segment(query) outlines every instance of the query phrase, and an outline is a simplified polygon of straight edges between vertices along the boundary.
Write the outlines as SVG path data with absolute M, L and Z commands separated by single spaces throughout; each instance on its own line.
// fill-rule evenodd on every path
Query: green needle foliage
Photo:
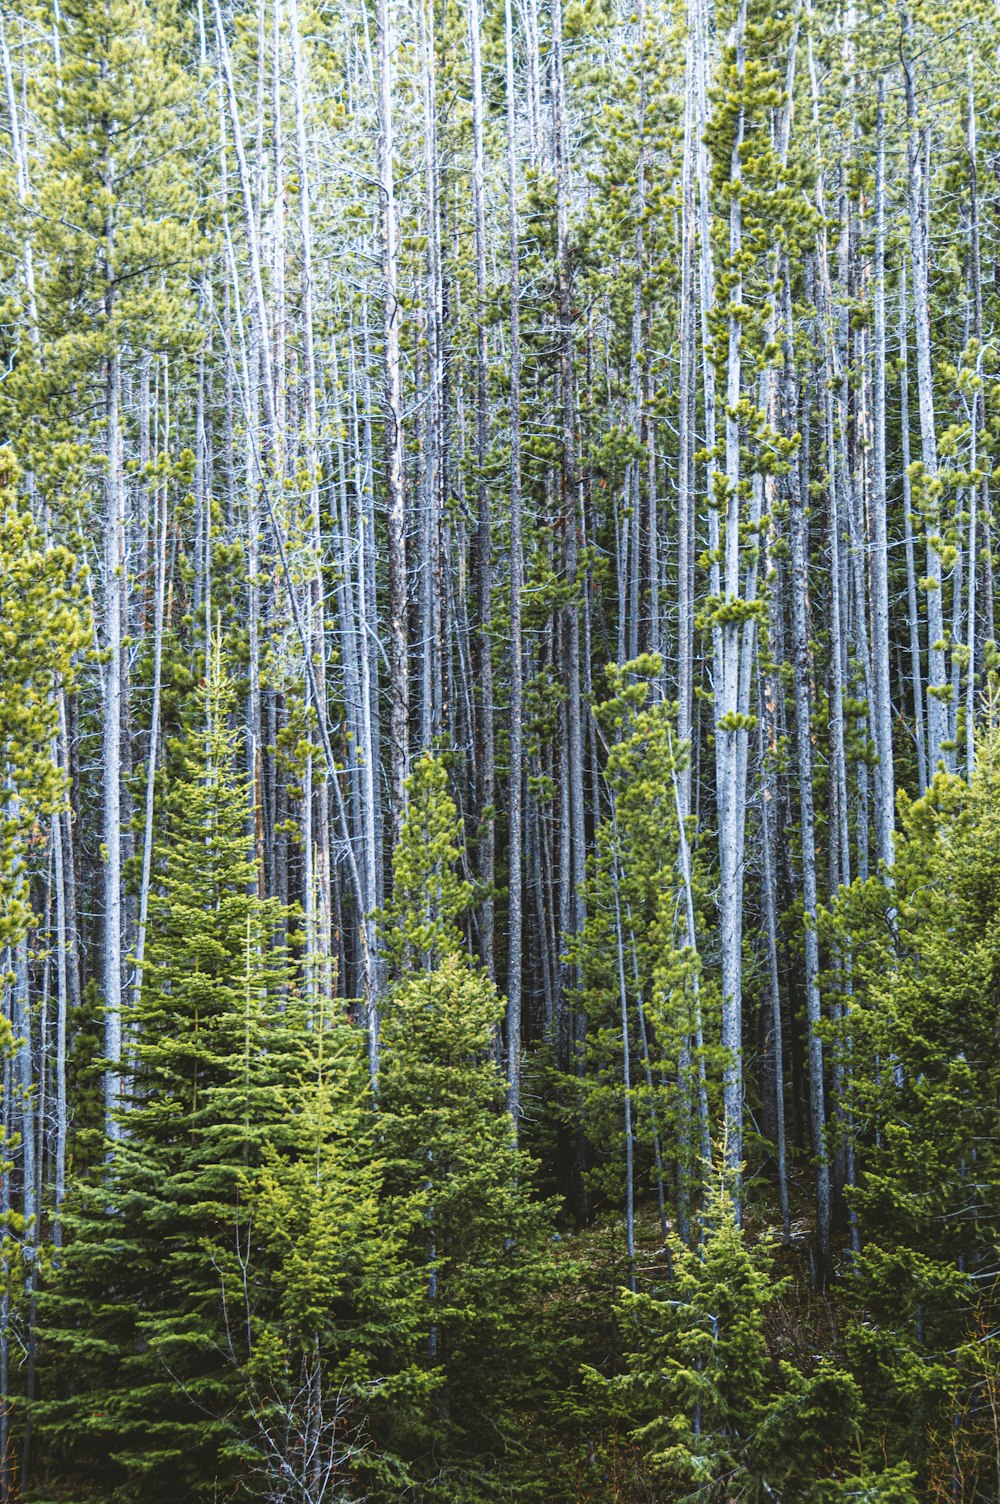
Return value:
M 270 1146 L 260 1167 L 245 1174 L 231 1236 L 220 1260 L 228 1355 L 240 1382 L 238 1420 L 228 1452 L 252 1492 L 270 1498 L 364 1498 L 377 1488 L 392 1498 L 409 1479 L 390 1443 L 395 1414 L 423 1402 L 431 1381 L 407 1355 L 418 1347 L 423 1294 L 404 1258 L 404 1231 L 384 1212 L 382 1160 L 377 1157 L 361 1034 L 346 1018 L 319 1015 L 305 1043 L 308 1070 L 296 1083 L 295 1116 L 284 1148 Z
M 969 1485 L 990 1491 L 1000 1486 L 991 1404 L 1000 1212 L 996 1103 L 1000 1094 L 1000 740 L 995 726 L 980 738 L 977 769 L 970 783 L 939 773 L 923 799 L 901 799 L 894 889 L 859 884 L 838 904 L 833 921 L 840 936 L 851 924 L 857 937 L 858 1004 L 851 1017 L 855 1040 L 868 1067 L 857 1075 L 853 1108 L 869 1144 L 864 1174 L 853 1199 L 866 1235 L 856 1280 L 862 1311 L 850 1330 L 850 1351 L 868 1397 L 871 1416 L 895 1454 L 920 1463 L 926 1487 L 939 1486 L 957 1468 Z M 942 1447 L 956 1414 L 963 1416 L 959 1456 Z
M 204 727 L 186 749 L 186 777 L 175 785 L 158 853 L 156 887 L 150 903 L 150 937 L 138 1005 L 131 1017 L 128 1057 L 118 1064 L 127 1084 L 127 1132 L 108 1145 L 106 1160 L 66 1203 L 71 1238 L 57 1284 L 44 1301 L 44 1342 L 59 1379 L 39 1408 L 51 1483 L 72 1480 L 77 1498 L 151 1501 L 216 1497 L 238 1389 L 228 1358 L 219 1262 L 229 1247 L 243 1179 L 299 1134 L 293 1091 L 307 1071 L 309 1051 L 295 968 L 272 939 L 287 917 L 278 903 L 257 897 L 256 869 L 249 853 L 247 788 L 233 773 L 236 733 L 229 727 L 231 692 L 218 673 L 204 695 Z
M 485 1474 L 500 1455 L 517 1452 L 515 1409 L 524 1401 L 532 1362 L 531 1308 L 553 1277 L 545 1252 L 549 1209 L 532 1197 L 533 1163 L 516 1145 L 505 1106 L 505 1084 L 495 1059 L 504 1002 L 487 976 L 464 954 L 458 922 L 470 888 L 456 876 L 459 856 L 457 815 L 443 766 L 427 755 L 418 762 L 408 785 L 409 805 L 395 864 L 396 886 L 389 912 L 388 950 L 398 969 L 405 956 L 414 967 L 392 983 L 383 1018 L 377 1132 L 393 1219 L 405 1230 L 407 1258 L 421 1281 L 421 1357 L 434 1386 L 429 1407 L 413 1420 L 405 1444 L 423 1481 L 420 1499 L 450 1501 L 495 1497 Z
M 0 662 L 0 765 L 4 769 L 5 793 L 0 822 L 0 944 L 10 945 L 26 933 L 32 917 L 27 884 L 27 849 L 43 818 L 64 806 L 67 783 L 52 755 L 58 728 L 58 705 L 53 692 L 59 687 L 71 691 L 75 678 L 75 660 L 88 643 L 88 624 L 76 562 L 66 548 L 47 546 L 30 512 L 17 498 L 19 470 L 10 448 L 0 449 Z
M 624 1371 L 609 1387 L 630 1424 L 658 1498 L 725 1504 L 735 1498 L 761 1504 L 776 1497 L 794 1504 L 824 1504 L 860 1498 L 878 1504 L 912 1504 L 911 1472 L 906 1466 L 870 1471 L 864 1465 L 862 1391 L 854 1376 L 823 1357 L 806 1371 L 773 1355 L 767 1319 L 789 1287 L 787 1281 L 775 1277 L 775 1248 L 767 1239 L 754 1240 L 739 1226 L 724 1174 L 718 1174 L 707 1198 L 699 1242 L 693 1247 L 671 1237 L 671 1279 L 645 1292 L 622 1294 L 619 1313 L 628 1350 Z

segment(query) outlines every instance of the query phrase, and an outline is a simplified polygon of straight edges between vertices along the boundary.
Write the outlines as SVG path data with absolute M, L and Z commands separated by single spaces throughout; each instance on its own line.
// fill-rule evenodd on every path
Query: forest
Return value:
M 0 0 L 0 1504 L 995 1504 L 1000 1497 L 1000 705 L 993 502 L 1000 486 L 1000 101 L 996 6 L 973 0 Z

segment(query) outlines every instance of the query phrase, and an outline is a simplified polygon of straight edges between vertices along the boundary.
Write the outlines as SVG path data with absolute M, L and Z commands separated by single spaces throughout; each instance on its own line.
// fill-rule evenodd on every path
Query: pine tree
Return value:
M 926 1478 L 948 1474 L 953 1416 L 961 1415 L 961 1471 L 988 1493 L 999 1484 L 992 1422 L 987 1417 L 1000 1212 L 995 1124 L 1000 1079 L 998 1035 L 1000 875 L 996 792 L 1000 771 L 1000 739 L 995 726 L 980 738 L 972 783 L 939 772 L 921 799 L 900 798 L 899 858 L 891 895 L 873 880 L 844 894 L 836 911 L 837 932 L 848 928 L 855 939 L 858 996 L 854 1024 L 865 1068 L 858 1071 L 853 1098 L 861 1171 L 853 1198 L 863 1239 L 854 1279 L 862 1314 L 852 1325 L 848 1350 L 867 1396 L 873 1423 L 884 1431 L 888 1453 L 920 1464 Z
M 582 996 L 588 1019 L 587 1065 L 582 1088 L 594 1157 L 589 1182 L 625 1201 L 629 1260 L 634 1260 L 633 1224 L 636 1199 L 650 1182 L 656 1186 L 663 1235 L 667 1230 L 667 1196 L 672 1184 L 682 1211 L 704 1176 L 702 1132 L 695 1124 L 707 1108 L 700 1085 L 706 1070 L 699 959 L 686 923 L 687 898 L 678 821 L 679 786 L 687 754 L 673 735 L 674 708 L 664 700 L 651 700 L 652 684 L 663 668 L 658 655 L 646 655 L 607 672 L 610 697 L 594 709 L 608 748 L 604 774 L 608 813 L 598 825 L 588 887 L 587 918 L 578 948 L 586 986 Z
M 2 956 L 0 1028 L 0 1159 L 3 1190 L 0 1200 L 0 1494 L 7 1493 L 12 1421 L 18 1421 L 11 1357 L 23 1352 L 22 1375 L 30 1393 L 36 1347 L 31 1323 L 44 1215 L 49 1210 L 39 1172 L 40 1153 L 38 1083 L 46 1070 L 45 1041 L 38 1039 L 30 992 L 29 939 L 40 923 L 31 892 L 43 860 L 53 848 L 45 829 L 58 841 L 67 798 L 67 780 L 56 753 L 59 724 L 59 696 L 72 689 L 88 635 L 79 568 L 68 550 L 47 543 L 29 510 L 17 495 L 19 471 L 10 448 L 0 450 L 0 765 L 0 952 Z M 65 989 L 60 989 L 55 1033 L 54 1090 L 56 1108 L 54 1222 L 58 1224 L 65 1169 L 68 1108 L 66 1071 L 67 1003 Z M 25 1344 L 11 1342 L 13 1332 L 25 1321 L 29 1338 Z
M 295 1130 L 291 1147 L 267 1149 L 262 1166 L 246 1174 L 228 1248 L 220 1248 L 227 1353 L 240 1387 L 239 1417 L 228 1452 L 253 1493 L 272 1500 L 311 1501 L 368 1497 L 374 1488 L 392 1498 L 408 1481 L 407 1470 L 392 1448 L 392 1421 L 396 1412 L 424 1402 L 431 1379 L 404 1355 L 414 1350 L 421 1319 L 422 1291 L 403 1255 L 404 1232 L 388 1215 L 383 1195 L 383 1163 L 377 1156 L 362 1031 L 345 1017 L 329 1019 L 320 1012 L 308 1037 L 308 1070 L 295 1084 Z
M 443 766 L 427 754 L 417 764 L 408 782 L 407 812 L 395 858 L 395 889 L 385 933 L 398 974 L 387 999 L 382 1026 L 382 1063 L 378 1101 L 378 1138 L 391 1217 L 405 1230 L 409 1263 L 422 1278 L 422 1361 L 435 1384 L 430 1410 L 400 1418 L 399 1444 L 409 1452 L 425 1498 L 453 1501 L 489 1497 L 483 1469 L 498 1449 L 518 1450 L 511 1412 L 526 1381 L 531 1298 L 545 1286 L 547 1265 L 542 1250 L 548 1211 L 530 1195 L 534 1166 L 515 1145 L 495 1043 L 505 1007 L 493 983 L 463 954 L 458 920 L 469 899 L 468 886 L 458 878 L 457 816 Z
M 109 1142 L 107 1161 L 74 1187 L 66 1205 L 69 1240 L 58 1279 L 43 1301 L 42 1328 L 54 1387 L 38 1409 L 48 1489 L 71 1487 L 75 1499 L 212 1499 L 227 1474 L 224 1458 L 240 1387 L 225 1354 L 221 1266 L 232 1239 L 242 1179 L 295 1136 L 294 1088 L 306 1070 L 305 1028 L 294 969 L 273 938 L 287 918 L 277 902 L 260 900 L 248 842 L 248 792 L 233 772 L 235 734 L 229 725 L 232 693 L 217 673 L 204 695 L 205 728 L 188 744 L 185 775 L 174 787 L 160 844 L 139 1015 L 131 1021 L 134 1044 L 126 1061 L 114 1063 L 124 1078 L 123 1135 Z
M 754 1242 L 737 1222 L 726 1171 L 716 1172 L 706 1201 L 699 1244 L 690 1248 L 673 1238 L 670 1280 L 642 1293 L 622 1292 L 619 1314 L 628 1349 L 625 1370 L 610 1382 L 610 1392 L 628 1418 L 658 1497 L 681 1500 L 695 1497 L 717 1504 L 738 1497 L 759 1502 L 778 1497 L 799 1504 L 827 1504 L 861 1498 L 877 1504 L 913 1504 L 912 1471 L 905 1465 L 884 1468 L 868 1465 L 859 1425 L 864 1412 L 861 1387 L 848 1371 L 824 1357 L 807 1371 L 773 1356 L 768 1341 L 768 1317 L 788 1291 L 788 1282 L 775 1277 L 775 1251 L 766 1238 Z

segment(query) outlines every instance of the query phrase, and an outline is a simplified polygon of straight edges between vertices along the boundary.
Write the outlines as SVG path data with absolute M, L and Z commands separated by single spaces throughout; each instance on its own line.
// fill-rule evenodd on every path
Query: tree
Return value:
M 994 1132 L 998 1041 L 996 1007 L 1000 963 L 995 922 L 1000 909 L 996 791 L 1000 768 L 1000 739 L 994 726 L 980 738 L 972 783 L 939 772 L 921 799 L 900 798 L 898 876 L 889 895 L 874 882 L 856 886 L 838 906 L 837 923 L 855 933 L 859 996 L 857 1039 L 869 1068 L 858 1073 L 852 1103 L 860 1139 L 861 1174 L 853 1198 L 864 1243 L 855 1278 L 867 1315 L 852 1327 L 851 1351 L 874 1415 L 891 1438 L 891 1453 L 920 1463 L 925 1476 L 949 1467 L 941 1443 L 955 1413 L 962 1412 L 962 1467 L 969 1487 L 994 1488 L 996 1481 L 995 1431 L 984 1409 L 986 1371 L 970 1355 L 984 1356 L 985 1315 L 996 1296 L 995 1248 L 1000 1224 Z
M 236 736 L 229 723 L 233 695 L 217 663 L 203 698 L 204 725 L 187 743 L 184 774 L 172 791 L 158 849 L 143 986 L 132 1059 L 119 1065 L 128 1133 L 109 1135 L 107 1160 L 73 1187 L 65 1208 L 68 1239 L 58 1282 L 44 1297 L 41 1321 L 55 1388 L 37 1410 L 48 1488 L 71 1484 L 76 1498 L 164 1499 L 212 1497 L 227 1468 L 225 1457 L 237 1387 L 227 1362 L 218 1261 L 235 1219 L 242 1179 L 297 1133 L 289 1093 L 309 1067 L 306 1031 L 295 970 L 273 938 L 286 917 L 275 900 L 260 900 L 248 840 L 248 790 L 233 773 Z
M 604 774 L 609 812 L 598 827 L 587 895 L 587 919 L 578 946 L 586 984 L 582 997 L 588 1021 L 587 1064 L 583 1086 L 594 1160 L 590 1178 L 594 1188 L 613 1189 L 625 1202 L 629 1261 L 634 1266 L 635 1199 L 647 1182 L 655 1183 L 663 1237 L 667 1235 L 668 1158 L 672 1160 L 674 1200 L 685 1224 L 690 1196 L 699 1190 L 707 1167 L 701 1163 L 709 1131 L 703 1020 L 696 933 L 691 933 L 696 904 L 686 843 L 683 850 L 678 808 L 686 751 L 672 736 L 674 708 L 664 700 L 651 700 L 651 689 L 662 668 L 658 655 L 646 655 L 607 672 L 611 696 L 594 710 L 608 747 Z M 637 1148 L 643 1155 L 637 1179 L 633 1162 Z
M 321 1005 L 306 1045 L 308 1072 L 295 1082 L 296 1131 L 289 1147 L 267 1149 L 262 1165 L 246 1172 L 227 1236 L 218 1239 L 217 1256 L 225 1326 L 225 1347 L 241 1399 L 230 1415 L 231 1439 L 226 1449 L 254 1496 L 315 1504 L 334 1498 L 370 1497 L 376 1487 L 390 1497 L 408 1482 L 407 1470 L 391 1449 L 393 1415 L 424 1402 L 434 1380 L 411 1358 L 420 1329 L 422 1294 L 403 1257 L 404 1231 L 388 1216 L 383 1194 L 383 1163 L 377 1156 L 361 1030 L 343 1016 L 330 1018 Z
M 470 897 L 469 886 L 456 877 L 458 824 L 443 765 L 425 754 L 408 780 L 406 817 L 395 857 L 395 884 L 384 933 L 396 977 L 388 992 L 382 1026 L 382 1066 L 378 1102 L 378 1134 L 390 1219 L 404 1230 L 410 1267 L 422 1274 L 421 1331 L 423 1364 L 435 1381 L 431 1410 L 410 1418 L 406 1449 L 428 1499 L 481 1499 L 488 1456 L 518 1444 L 511 1410 L 522 1386 L 531 1339 L 531 1302 L 549 1277 L 543 1251 L 548 1209 L 532 1197 L 533 1164 L 516 1146 L 493 1043 L 505 1006 L 494 985 L 463 953 L 458 920 Z
M 629 1348 L 624 1372 L 610 1383 L 610 1390 L 630 1418 L 652 1480 L 671 1498 L 690 1498 L 692 1490 L 707 1500 L 786 1498 L 800 1504 L 829 1504 L 861 1497 L 883 1504 L 912 1504 L 912 1474 L 907 1467 L 869 1468 L 858 1440 L 863 1398 L 858 1383 L 848 1372 L 823 1358 L 808 1373 L 771 1357 L 766 1330 L 767 1317 L 788 1287 L 774 1276 L 774 1250 L 763 1240 L 753 1243 L 738 1223 L 724 1172 L 718 1172 L 705 1207 L 701 1241 L 690 1249 L 674 1239 L 671 1282 L 645 1293 L 622 1292 L 619 1316 Z
M 28 937 L 39 922 L 32 905 L 31 883 L 48 826 L 54 848 L 61 854 L 60 818 L 66 806 L 67 780 L 58 758 L 59 696 L 73 689 L 78 657 L 88 644 L 88 623 L 76 561 L 66 548 L 48 545 L 17 493 L 19 470 L 10 449 L 0 449 L 0 650 L 4 666 L 0 691 L 0 762 L 4 793 L 0 816 L 0 941 L 4 953 L 3 1010 L 0 1016 L 0 1053 L 4 1061 L 0 1129 L 4 1187 L 0 1208 L 0 1465 L 0 1491 L 6 1497 L 10 1484 L 11 1337 L 15 1313 L 24 1302 L 28 1319 L 26 1379 L 30 1399 L 35 1353 L 33 1309 L 42 1219 L 36 1080 L 48 1064 L 40 1055 L 30 999 Z M 64 970 L 58 980 L 54 1071 L 55 1125 L 52 1230 L 58 1242 L 65 1179 L 68 1125 L 67 1058 L 69 996 Z M 64 918 L 65 888 L 56 893 Z
M 103 777 L 101 823 L 104 992 L 107 1058 L 117 1062 L 122 1054 L 124 964 L 130 936 L 122 872 L 130 845 L 126 780 L 131 760 L 128 636 L 130 611 L 128 550 L 138 531 L 128 509 L 124 401 L 139 350 L 174 351 L 196 342 L 179 289 L 202 249 L 194 224 L 197 217 L 194 172 L 178 171 L 195 125 L 190 86 L 178 52 L 184 30 L 171 1 L 138 7 L 115 0 L 96 8 L 70 0 L 55 13 L 53 54 L 41 61 L 35 105 L 46 129 L 34 199 L 21 205 L 22 233 L 31 240 L 33 275 L 27 344 L 3 403 L 25 467 L 50 506 L 79 508 L 79 489 L 97 481 L 102 492 L 99 635 L 106 662 L 100 677 Z M 109 1070 L 105 1083 L 107 1127 L 115 1123 L 117 1074 Z

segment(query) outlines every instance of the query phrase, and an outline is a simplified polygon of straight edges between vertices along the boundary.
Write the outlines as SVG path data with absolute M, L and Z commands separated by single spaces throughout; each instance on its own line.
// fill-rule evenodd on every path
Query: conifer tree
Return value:
M 291 1501 L 396 1496 L 409 1477 L 392 1444 L 395 1416 L 425 1402 L 433 1381 L 414 1357 L 421 1326 L 422 1290 L 404 1256 L 404 1230 L 388 1215 L 383 1195 L 383 1164 L 377 1155 L 362 1031 L 345 1017 L 328 1017 L 322 1004 L 303 1045 L 304 1069 L 293 1083 L 295 1123 L 283 1125 L 284 1147 L 269 1146 L 259 1168 L 247 1170 L 228 1239 L 218 1239 L 218 1267 L 225 1320 L 225 1349 L 238 1384 L 240 1402 L 231 1413 L 232 1439 L 226 1450 L 254 1496 Z
M 626 1208 L 628 1255 L 634 1261 L 634 1204 L 647 1184 L 655 1184 L 663 1236 L 667 1231 L 667 1195 L 672 1188 L 685 1220 L 687 1203 L 704 1178 L 702 1136 L 707 1130 L 707 1101 L 702 1101 L 705 1057 L 698 956 L 686 923 L 689 873 L 682 862 L 677 802 L 687 752 L 672 736 L 673 707 L 664 700 L 651 700 L 651 688 L 662 667 L 659 655 L 646 655 L 606 672 L 611 696 L 594 710 L 608 749 L 604 772 L 608 813 L 598 827 L 588 891 L 587 919 L 579 947 L 587 982 L 583 997 L 588 1019 L 587 1069 L 583 1084 L 589 1133 L 593 1143 L 592 1184 L 622 1196 Z
M 58 696 L 74 688 L 78 657 L 88 642 L 88 623 L 76 561 L 65 548 L 48 544 L 17 492 L 19 471 L 11 449 L 0 449 L 0 662 L 0 953 L 2 957 L 0 1029 L 0 1162 L 4 1188 L 0 1208 L 0 1490 L 7 1491 L 14 1389 L 21 1385 L 12 1380 L 12 1332 L 25 1316 L 28 1334 L 23 1376 L 30 1395 L 34 1364 L 33 1306 L 43 1215 L 39 1153 L 37 1084 L 49 1062 L 41 1060 L 29 987 L 29 936 L 39 927 L 31 890 L 42 854 L 49 845 L 41 834 L 47 825 L 57 843 L 67 798 L 67 779 L 56 754 L 59 723 Z M 58 989 L 54 1071 L 56 1115 L 53 1227 L 58 1227 L 66 1164 L 68 1107 L 66 1070 L 68 1029 L 66 988 Z
M 738 1224 L 725 1172 L 717 1172 L 707 1197 L 699 1244 L 687 1248 L 674 1238 L 670 1281 L 644 1293 L 622 1292 L 619 1314 L 629 1348 L 624 1371 L 609 1387 L 630 1419 L 653 1485 L 670 1499 L 697 1497 L 719 1504 L 738 1496 L 760 1502 L 777 1497 L 801 1504 L 832 1504 L 862 1498 L 877 1504 L 913 1504 L 912 1471 L 905 1463 L 885 1468 L 868 1462 L 859 1426 L 863 1403 L 860 1386 L 847 1370 L 823 1359 L 805 1373 L 789 1362 L 773 1362 L 766 1333 L 767 1318 L 787 1291 L 787 1283 L 774 1277 L 774 1250 L 765 1239 L 755 1243 Z
M 997 790 L 1000 773 L 1000 741 L 995 725 L 979 739 L 972 783 L 938 772 L 920 800 L 900 798 L 899 867 L 890 898 L 874 879 L 843 894 L 835 914 L 836 932 L 848 929 L 855 938 L 858 1001 L 854 1023 L 867 1068 L 856 1073 L 852 1105 L 858 1123 L 860 1175 L 852 1200 L 858 1215 L 863 1248 L 855 1270 L 856 1293 L 865 1313 L 852 1324 L 849 1350 L 876 1425 L 884 1429 L 891 1455 L 911 1460 L 930 1476 L 950 1466 L 941 1446 L 956 1413 L 962 1413 L 962 1472 L 987 1492 L 997 1484 L 993 1426 L 984 1413 L 988 1384 L 988 1343 L 996 1277 L 995 1255 L 1000 1229 L 995 1123 L 1000 1047 L 997 1006 L 1000 969 L 996 932 L 1000 903 Z
M 230 1236 L 242 1177 L 263 1163 L 267 1149 L 280 1149 L 295 1131 L 291 1093 L 305 1069 L 304 1023 L 294 970 L 274 940 L 286 917 L 275 900 L 260 900 L 248 840 L 248 791 L 233 772 L 236 736 L 230 725 L 232 694 L 218 665 L 203 696 L 204 726 L 187 745 L 184 777 L 174 785 L 158 850 L 140 1014 L 135 1020 L 134 1056 L 121 1065 L 128 1132 L 110 1141 L 109 1158 L 74 1188 L 66 1203 L 69 1241 L 57 1286 L 44 1298 L 42 1325 L 53 1384 L 38 1413 L 47 1488 L 71 1484 L 74 1498 L 155 1500 L 214 1498 L 226 1472 L 224 1458 L 238 1386 L 226 1361 L 218 1252 Z
M 413 1466 L 424 1481 L 422 1498 L 454 1501 L 483 1497 L 482 1467 L 495 1448 L 517 1448 L 510 1411 L 523 1384 L 531 1297 L 546 1284 L 546 1263 L 541 1249 L 547 1209 L 532 1198 L 533 1163 L 515 1144 L 494 1044 L 505 1006 L 494 985 L 464 954 L 458 921 L 469 898 L 468 885 L 456 877 L 458 824 L 443 764 L 425 754 L 408 781 L 407 812 L 394 862 L 395 887 L 386 925 L 387 946 L 398 975 L 388 994 L 382 1027 L 382 1066 L 378 1102 L 378 1142 L 385 1159 L 385 1186 L 393 1216 L 405 1230 L 410 1265 L 422 1274 L 422 1359 L 436 1386 L 429 1412 L 409 1419 Z

